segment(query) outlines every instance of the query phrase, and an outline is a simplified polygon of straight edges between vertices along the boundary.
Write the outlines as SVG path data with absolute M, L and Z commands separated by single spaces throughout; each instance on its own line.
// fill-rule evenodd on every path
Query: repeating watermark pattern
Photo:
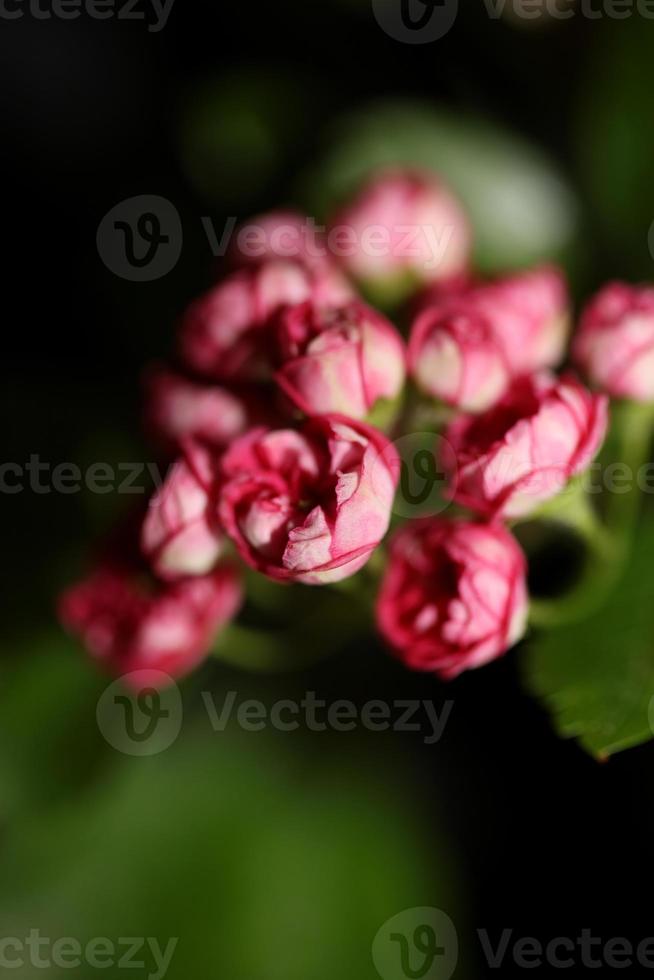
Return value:
M 546 21 L 566 21 L 576 17 L 592 20 L 608 19 L 622 20 L 637 16 L 647 20 L 654 20 L 654 0 L 483 0 L 486 13 L 491 20 L 498 20 L 506 16 L 529 22 Z M 372 0 L 373 13 L 378 24 L 393 39 L 403 43 L 422 44 L 435 42 L 448 34 L 456 22 L 458 11 L 458 0 Z
M 40 454 L 31 454 L 29 460 L 23 463 L 13 462 L 0 462 L 0 495 L 15 495 L 25 491 L 40 495 L 60 494 L 73 495 L 85 491 L 100 495 L 116 494 L 123 495 L 142 495 L 162 485 L 169 469 L 152 462 L 122 462 L 115 464 L 98 461 L 84 467 L 72 462 L 52 462 L 41 459 Z
M 213 258 L 223 258 L 231 248 L 243 258 L 255 260 L 271 255 L 281 259 L 302 259 L 310 261 L 328 258 L 345 259 L 361 254 L 378 259 L 392 255 L 396 259 L 416 260 L 428 273 L 439 268 L 451 243 L 456 228 L 449 224 L 437 229 L 433 224 L 388 226 L 373 224 L 359 228 L 343 223 L 328 227 L 309 216 L 293 222 L 279 222 L 273 228 L 253 221 L 239 226 L 236 216 L 229 217 L 220 229 L 209 216 L 201 216 L 200 221 Z M 182 222 L 176 207 L 165 198 L 154 195 L 140 195 L 118 203 L 101 219 L 96 238 L 97 250 L 103 262 L 115 275 L 131 281 L 144 282 L 162 278 L 174 268 L 180 258 L 183 242 Z
M 55 939 L 42 935 L 40 929 L 31 929 L 27 936 L 0 937 L 0 970 L 17 970 L 29 967 L 39 970 L 53 969 L 70 970 L 85 968 L 102 971 L 113 968 L 148 971 L 141 973 L 150 980 L 163 980 L 169 969 L 179 941 L 178 937 L 168 939 L 164 945 L 155 937 L 121 937 L 115 940 L 105 937 L 95 937 L 83 943 L 75 937 L 60 937 Z
M 512 928 L 505 928 L 498 932 L 479 927 L 475 932 L 479 954 L 491 971 L 505 969 L 510 964 L 520 969 L 531 970 L 540 968 L 569 969 L 577 968 L 594 969 L 624 969 L 632 967 L 654 969 L 654 936 L 635 942 L 623 937 L 604 938 L 594 935 L 591 928 L 583 928 L 578 936 L 555 936 L 547 939 L 521 935 Z M 420 907 L 405 910 L 389 919 L 380 929 L 372 943 L 372 956 L 375 967 L 382 980 L 448 980 L 457 967 L 459 942 L 456 928 L 448 915 L 437 908 Z
M 515 18 L 532 21 L 545 19 L 558 20 L 569 20 L 576 16 L 591 20 L 609 19 L 622 20 L 637 16 L 650 20 L 654 19 L 654 2 L 650 0 L 483 0 L 489 17 L 498 19 L 508 12 Z
M 402 518 L 417 519 L 435 516 L 448 508 L 454 499 L 460 471 L 456 451 L 446 438 L 427 431 L 409 434 L 396 440 L 377 457 L 372 472 L 372 484 L 374 490 L 376 480 L 382 481 L 387 468 L 397 469 L 398 490 L 393 505 L 393 512 Z M 592 497 L 604 494 L 626 495 L 637 489 L 647 495 L 654 494 L 654 463 L 645 463 L 636 470 L 623 462 L 605 463 L 595 460 L 581 475 L 570 481 L 566 473 L 553 470 L 537 471 L 525 477 L 523 461 L 509 453 L 503 453 L 485 467 L 489 478 L 502 486 L 519 485 L 521 494 L 526 497 L 531 495 L 537 500 L 544 496 L 555 496 L 559 498 L 577 494 L 580 490 Z M 466 458 L 466 467 L 474 467 L 474 458 Z
M 42 459 L 39 454 L 32 454 L 24 463 L 0 461 L 0 495 L 11 496 L 26 492 L 41 496 L 54 494 L 73 495 L 85 492 L 100 495 L 144 495 L 162 487 L 172 467 L 147 460 L 112 463 L 95 461 L 84 467 L 74 462 L 54 462 Z M 373 466 L 373 489 L 378 478 L 381 492 L 389 462 L 396 473 L 399 488 L 392 508 L 394 513 L 403 518 L 418 518 L 435 516 L 448 508 L 452 501 L 452 492 L 457 483 L 457 461 L 455 451 L 447 440 L 431 431 L 408 434 L 398 439 L 378 457 Z M 558 490 L 559 495 L 577 492 L 579 487 L 592 497 L 606 493 L 622 495 L 638 490 L 645 495 L 654 494 L 654 463 L 645 463 L 636 470 L 621 461 L 607 464 L 595 460 L 584 473 Z M 512 458 L 506 453 L 489 470 L 498 481 L 507 484 L 512 483 Z M 529 483 L 521 482 L 522 492 L 537 495 L 544 489 L 543 478 L 536 473 Z
M 371 224 L 358 227 L 344 223 L 327 226 L 319 223 L 311 215 L 291 222 L 278 221 L 272 227 L 252 221 L 238 226 L 235 216 L 228 219 L 219 235 L 214 223 L 207 216 L 200 219 L 214 258 L 224 256 L 231 246 L 240 256 L 255 260 L 271 254 L 283 259 L 301 258 L 311 260 L 331 258 L 343 259 L 362 254 L 371 258 L 385 258 L 392 254 L 395 258 L 420 260 L 426 271 L 432 271 L 440 267 L 455 230 L 454 225 L 445 224 L 439 230 L 432 224 L 399 224 L 395 225 Z
M 449 980 L 456 968 L 458 960 L 458 938 L 456 929 L 450 917 L 437 908 L 417 907 L 399 913 L 384 923 L 373 941 L 372 956 L 375 967 L 382 980 Z
M 359 729 L 375 733 L 396 732 L 422 735 L 424 744 L 433 745 L 441 741 L 455 702 L 448 700 L 438 707 L 429 700 L 372 700 L 360 706 L 349 700 L 326 701 L 309 690 L 300 700 L 284 699 L 268 704 L 256 699 L 239 700 L 238 692 L 229 691 L 219 700 L 211 692 L 203 691 L 201 698 L 211 730 L 218 735 L 234 724 L 247 733 L 260 733 L 267 729 L 290 734 L 302 730 L 314 733 L 351 733 Z M 96 713 L 99 729 L 108 743 L 119 751 L 132 756 L 150 756 L 163 752 L 175 742 L 182 729 L 183 705 L 179 688 L 168 675 L 157 671 L 136 671 L 109 685 L 99 700 Z
M 164 29 L 168 21 L 175 0 L 148 0 L 144 3 L 139 0 L 0 0 L 0 19 L 9 20 L 17 20 L 27 17 L 40 21 L 55 19 L 69 21 L 84 16 L 94 20 L 102 20 L 135 21 L 147 24 L 147 30 L 152 33 L 158 33 Z

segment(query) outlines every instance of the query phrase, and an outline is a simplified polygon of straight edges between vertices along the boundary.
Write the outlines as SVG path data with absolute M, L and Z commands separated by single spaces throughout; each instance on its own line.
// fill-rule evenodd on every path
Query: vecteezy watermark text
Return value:
M 17 970 L 29 966 L 41 970 L 56 968 L 60 970 L 86 968 L 102 971 L 110 968 L 147 970 L 148 980 L 163 980 L 167 973 L 179 940 L 175 937 L 167 940 L 165 946 L 154 937 L 121 937 L 115 940 L 104 937 L 93 938 L 84 943 L 73 937 L 61 937 L 54 939 L 41 935 L 40 929 L 31 929 L 26 937 L 0 937 L 0 970 Z
M 646 19 L 654 20 L 654 0 L 483 0 L 490 19 L 498 19 L 508 11 L 515 17 L 527 20 L 535 20 L 547 18 L 555 20 L 568 20 L 576 16 L 591 20 L 598 20 L 604 18 L 619 20 L 627 19 L 633 16 L 640 16 Z
M 278 701 L 269 707 L 261 701 L 252 699 L 241 702 L 237 707 L 237 693 L 232 691 L 218 705 L 212 694 L 204 691 L 202 698 L 214 732 L 223 732 L 232 717 L 241 729 L 250 732 L 260 732 L 268 728 L 287 733 L 296 732 L 302 728 L 315 733 L 335 732 L 340 733 L 354 732 L 359 727 L 371 732 L 424 733 L 423 744 L 432 745 L 440 741 L 454 705 L 454 701 L 446 701 L 438 712 L 433 702 L 425 700 L 396 700 L 392 702 L 372 700 L 359 707 L 354 702 L 343 699 L 331 702 L 317 698 L 315 692 L 308 692 L 300 702 L 288 699 Z
M 300 700 L 284 699 L 268 704 L 256 699 L 239 700 L 237 692 L 231 690 L 218 700 L 211 692 L 203 691 L 201 697 L 212 732 L 221 733 L 234 724 L 247 733 L 260 733 L 267 729 L 288 734 L 303 731 L 320 734 L 331 732 L 346 734 L 361 729 L 375 733 L 393 732 L 422 735 L 424 744 L 433 745 L 441 741 L 455 703 L 450 699 L 438 707 L 429 700 L 372 700 L 360 705 L 345 699 L 326 701 L 309 690 Z M 150 756 L 162 752 L 175 742 L 181 731 L 184 708 L 179 688 L 167 674 L 154 671 L 138 671 L 108 685 L 99 700 L 96 712 L 98 727 L 109 744 L 123 753 L 135 756 Z
M 167 471 L 154 462 L 122 462 L 115 464 L 104 462 L 94 462 L 85 467 L 73 462 L 53 462 L 42 460 L 39 454 L 31 454 L 28 460 L 23 463 L 13 462 L 0 462 L 0 495 L 14 495 L 26 491 L 39 495 L 59 494 L 71 496 L 84 490 L 99 495 L 117 493 L 122 495 L 143 494 L 161 486 L 165 479 Z
M 236 218 L 229 218 L 219 236 L 212 220 L 204 216 L 201 220 L 214 257 L 224 256 L 232 243 L 240 256 L 257 260 L 270 254 L 280 258 L 350 258 L 360 254 L 373 258 L 384 258 L 392 254 L 397 259 L 421 259 L 425 270 L 432 271 L 441 264 L 455 230 L 453 225 L 445 225 L 439 230 L 432 224 L 401 224 L 393 226 L 374 224 L 358 227 L 342 223 L 329 227 L 317 223 L 313 217 L 307 217 L 296 223 L 279 223 L 273 228 L 254 222 L 246 223 L 236 230 Z
M 603 967 L 622 969 L 637 965 L 654 970 L 654 937 L 644 939 L 636 945 L 622 937 L 605 939 L 593 935 L 591 928 L 583 928 L 577 937 L 558 936 L 544 941 L 537 938 L 516 936 L 514 928 L 505 928 L 500 935 L 492 939 L 488 930 L 484 929 L 477 930 L 480 945 L 488 966 L 492 969 L 501 969 L 509 959 L 519 968 L 533 969 L 545 966 L 562 969 L 581 967 L 588 969 L 598 969 Z
M 447 253 L 455 231 L 454 225 L 446 224 L 437 229 L 433 224 L 402 224 L 390 227 L 378 223 L 359 227 L 342 223 L 328 227 L 309 217 L 287 222 L 281 220 L 272 226 L 254 221 L 239 226 L 237 217 L 231 216 L 221 228 L 208 216 L 201 216 L 200 220 L 210 251 L 215 258 L 222 258 L 231 250 L 245 259 L 256 260 L 268 256 L 284 259 L 320 260 L 330 257 L 337 260 L 360 255 L 378 259 L 390 256 L 419 263 L 429 272 L 439 268 Z M 154 195 L 140 195 L 118 203 L 101 220 L 96 237 L 98 253 L 104 264 L 117 276 L 132 281 L 153 281 L 166 275 L 174 268 L 181 254 L 183 239 L 182 223 L 176 208 L 168 199 Z
M 482 0 L 487 16 L 492 20 L 498 20 L 505 16 L 526 22 L 551 21 L 567 21 L 576 16 L 591 20 L 607 19 L 622 20 L 637 16 L 647 20 L 654 20 L 654 0 Z M 402 43 L 417 44 L 433 43 L 447 35 L 454 26 L 458 15 L 459 0 L 372 0 L 372 8 L 377 23 L 391 38 Z
M 140 0 L 0 0 L 0 19 L 9 20 L 17 20 L 26 17 L 41 21 L 53 19 L 71 21 L 83 15 L 95 20 L 105 20 L 113 18 L 120 21 L 134 21 L 147 22 L 147 30 L 152 33 L 158 33 L 165 28 L 175 0 L 148 0 L 144 3 Z
M 83 467 L 75 462 L 55 462 L 43 459 L 35 452 L 24 462 L 0 461 L 0 494 L 9 496 L 29 492 L 40 496 L 53 494 L 74 495 L 84 491 L 99 495 L 145 495 L 162 486 L 171 468 L 152 461 L 129 461 L 114 463 L 95 461 Z M 399 457 L 398 491 L 394 505 L 394 512 L 405 518 L 432 516 L 446 509 L 452 501 L 444 492 L 456 483 L 456 455 L 445 439 L 431 432 L 407 434 L 393 443 Z M 606 493 L 621 495 L 637 490 L 647 495 L 654 494 L 654 463 L 647 463 L 636 469 L 620 461 L 605 464 L 595 460 L 580 477 L 557 488 L 558 495 L 575 493 L 579 485 L 590 497 Z M 513 468 L 520 464 L 505 453 L 490 470 L 495 478 L 505 484 L 513 483 Z M 522 483 L 523 493 L 537 494 L 545 487 L 537 472 L 531 481 Z M 384 463 L 386 455 L 379 456 L 380 465 Z
M 552 969 L 624 969 L 635 967 L 654 970 L 654 936 L 634 942 L 624 937 L 602 937 L 595 935 L 591 928 L 582 928 L 577 936 L 560 935 L 546 938 L 520 935 L 511 927 L 496 932 L 479 927 L 476 932 L 480 955 L 490 970 L 505 970 L 509 964 L 523 970 Z M 408 980 L 413 977 L 422 980 L 447 980 L 454 974 L 458 961 L 459 938 L 452 919 L 438 908 L 417 907 L 396 914 L 381 926 L 372 944 L 372 959 L 382 980 Z

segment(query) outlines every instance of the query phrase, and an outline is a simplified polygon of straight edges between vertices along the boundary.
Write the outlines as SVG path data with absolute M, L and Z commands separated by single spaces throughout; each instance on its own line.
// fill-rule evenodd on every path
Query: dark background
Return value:
M 3 354 L 2 412 L 5 460 L 24 462 L 33 452 L 50 462 L 139 457 L 138 378 L 144 363 L 169 348 L 175 319 L 188 300 L 211 280 L 215 265 L 202 233 L 200 215 L 244 217 L 291 198 L 292 177 L 319 154 L 325 126 L 342 112 L 382 96 L 421 98 L 458 111 L 473 111 L 522 135 L 548 154 L 573 186 L 582 210 L 577 295 L 609 275 L 645 278 L 652 263 L 646 244 L 652 209 L 651 55 L 654 51 L 654 22 L 574 19 L 537 29 L 488 19 L 482 4 L 466 5 L 449 36 L 428 46 L 398 44 L 380 31 L 366 2 L 231 4 L 177 0 L 165 30 L 154 35 L 143 22 L 37 20 L 27 13 L 20 21 L 0 21 L 0 119 L 2 130 Z M 355 771 L 358 757 L 368 776 L 396 766 L 422 834 L 412 843 L 426 879 L 390 901 L 389 916 L 411 905 L 441 905 L 456 922 L 469 977 L 490 975 L 479 953 L 473 930 L 514 928 L 516 936 L 577 936 L 585 926 L 604 938 L 654 936 L 647 896 L 654 854 L 652 833 L 654 748 L 647 744 L 599 765 L 577 745 L 558 738 L 544 709 L 523 692 L 519 648 L 502 662 L 445 687 L 428 678 L 410 676 L 371 643 L 368 651 L 358 644 L 306 673 L 254 679 L 218 666 L 205 668 L 212 685 L 275 695 L 312 690 L 331 698 L 417 697 L 456 702 L 442 743 L 426 748 L 418 736 L 368 737 L 363 748 L 347 735 L 306 738 L 298 748 L 287 735 L 271 738 L 293 757 L 302 755 L 302 776 L 291 788 L 301 808 L 309 783 L 326 765 Z M 83 807 L 82 795 L 108 771 L 79 691 L 71 700 L 44 665 L 50 655 L 42 636 L 56 637 L 52 611 L 56 590 L 74 573 L 93 536 L 107 526 L 121 502 L 72 496 L 26 492 L 2 497 L 3 703 L 9 714 L 2 751 L 33 773 L 5 779 L 5 847 L 12 847 L 11 821 L 28 814 L 34 828 L 50 807 Z M 99 258 L 94 237 L 103 215 L 124 197 L 161 193 L 175 203 L 184 222 L 184 250 L 173 273 L 153 283 L 133 284 L 114 277 Z M 238 90 L 242 78 L 254 79 L 272 103 L 267 118 L 276 143 L 265 160 L 254 159 L 231 133 L 229 112 L 219 119 L 227 132 L 216 162 L 213 193 L 189 174 L 184 128 L 205 85 Z M 323 960 L 346 941 L 348 903 L 363 900 L 355 848 L 337 890 L 334 916 L 314 943 Z M 259 756 L 254 734 L 246 750 L 251 779 L 239 798 L 245 812 L 258 791 Z M 219 795 L 226 755 L 199 765 L 198 779 Z M 204 884 L 203 901 L 221 918 L 225 884 L 218 877 Z M 186 963 L 187 976 L 224 975 L 215 954 Z M 21 909 L 41 893 L 38 876 L 20 867 Z M 58 652 L 66 678 L 76 677 L 79 653 Z M 293 840 L 289 840 L 289 890 L 297 886 Z M 100 881 L 106 872 L 100 838 L 93 852 Z M 439 885 L 441 864 L 448 864 L 453 898 Z M 177 935 L 172 898 L 165 933 Z M 61 846 L 54 835 L 42 840 L 43 853 Z M 12 908 L 13 887 L 4 884 L 2 904 Z M 82 890 L 69 892 L 69 910 L 75 910 Z M 368 950 L 372 934 L 352 939 Z M 507 962 L 501 976 L 523 973 Z M 96 683 L 85 672 L 81 692 Z M 161 785 L 159 803 L 175 787 Z M 319 818 L 313 848 L 321 848 Z M 55 873 L 45 892 L 56 895 Z

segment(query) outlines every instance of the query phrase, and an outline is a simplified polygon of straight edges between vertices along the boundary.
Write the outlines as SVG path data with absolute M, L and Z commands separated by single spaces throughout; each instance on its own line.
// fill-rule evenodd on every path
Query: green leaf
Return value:
M 654 578 L 652 574 L 652 560 L 654 553 L 654 520 L 648 519 L 639 529 L 631 558 L 618 585 L 598 612 L 582 622 L 535 636 L 525 653 L 525 679 L 532 692 L 544 701 L 552 713 L 557 730 L 565 737 L 576 737 L 586 750 L 601 759 L 650 739 L 652 735 L 650 702 L 654 694 Z
M 430 169 L 442 174 L 465 203 L 474 224 L 476 263 L 482 271 L 495 272 L 544 260 L 566 259 L 577 232 L 577 202 L 570 188 L 548 159 L 530 144 L 491 123 L 472 116 L 452 115 L 420 103 L 398 101 L 373 105 L 344 118 L 328 135 L 325 152 L 320 162 L 304 181 L 305 201 L 324 218 L 375 168 L 401 164 Z

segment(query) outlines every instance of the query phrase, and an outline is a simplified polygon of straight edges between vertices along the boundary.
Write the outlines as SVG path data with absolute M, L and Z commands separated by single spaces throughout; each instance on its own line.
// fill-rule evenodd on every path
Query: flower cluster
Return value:
M 149 669 L 178 677 L 195 667 L 242 604 L 242 564 L 278 582 L 328 587 L 356 574 L 379 552 L 377 623 L 382 636 L 408 666 L 449 678 L 500 656 L 524 635 L 528 618 L 527 561 L 508 525 L 532 516 L 589 466 L 607 434 L 609 396 L 654 401 L 654 291 L 617 284 L 604 288 L 582 315 L 571 362 L 594 388 L 586 388 L 572 368 L 554 373 L 565 362 L 572 317 L 565 279 L 557 268 L 539 267 L 487 283 L 474 277 L 470 261 L 471 233 L 461 205 L 441 181 L 426 173 L 395 171 L 377 174 L 332 220 L 355 230 L 361 244 L 369 227 L 385 230 L 386 253 L 364 249 L 342 256 L 297 248 L 292 256 L 270 246 L 255 258 L 232 253 L 228 274 L 181 317 L 174 362 L 150 368 L 145 379 L 146 432 L 174 464 L 134 530 L 120 536 L 86 579 L 61 597 L 61 619 L 108 668 L 120 674 Z M 439 462 L 447 477 L 451 514 L 407 520 L 383 549 L 404 464 L 393 444 L 411 433 L 417 406 L 441 406 L 433 431 L 447 449 Z M 361 296 L 381 295 L 398 282 L 410 285 L 407 307 L 397 310 L 396 322 L 409 324 L 404 332 Z M 298 230 L 303 216 L 277 211 L 258 220 L 273 242 L 282 226 Z M 401 247 L 411 228 L 430 229 L 410 255 Z M 438 256 L 424 251 L 430 241 L 439 243 Z

